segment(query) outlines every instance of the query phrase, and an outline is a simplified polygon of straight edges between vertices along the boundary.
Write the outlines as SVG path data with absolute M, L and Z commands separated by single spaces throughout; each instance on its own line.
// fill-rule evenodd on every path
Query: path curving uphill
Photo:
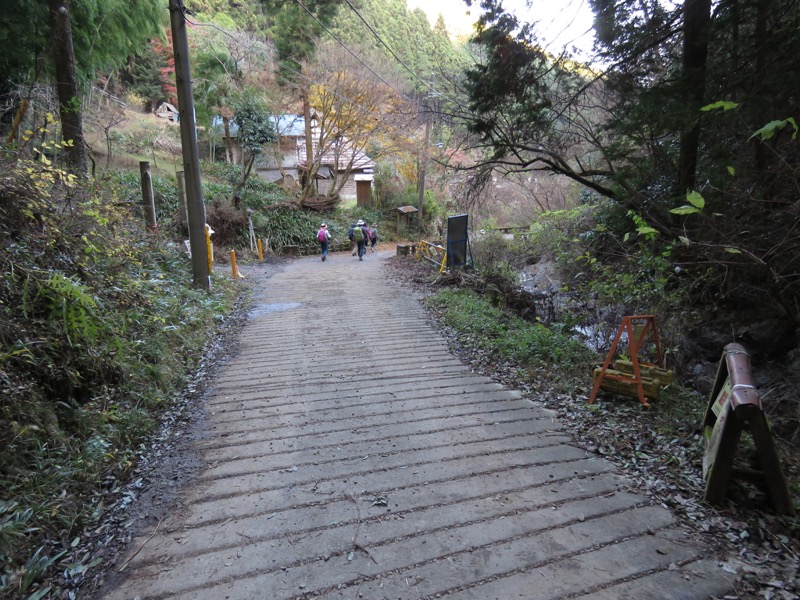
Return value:
M 258 285 L 256 304 L 238 340 L 239 350 L 222 369 L 207 397 L 208 431 L 196 445 L 207 466 L 181 493 L 177 508 L 156 530 L 144 532 L 119 559 L 126 575 L 101 595 L 111 600 L 156 599 L 217 600 L 320 598 L 335 599 L 512 599 L 700 599 L 723 595 L 731 588 L 707 549 L 692 541 L 666 509 L 652 504 L 616 473 L 612 464 L 574 446 L 552 413 L 470 369 L 448 353 L 447 345 L 428 323 L 415 298 L 387 278 L 382 264 L 391 252 L 368 253 L 362 263 L 348 253 L 299 259 Z

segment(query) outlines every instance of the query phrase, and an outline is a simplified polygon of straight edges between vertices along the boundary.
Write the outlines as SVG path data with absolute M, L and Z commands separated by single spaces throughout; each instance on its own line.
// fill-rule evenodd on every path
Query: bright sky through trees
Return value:
M 526 0 L 506 0 L 504 5 L 508 11 L 516 15 L 521 22 L 538 22 L 537 30 L 542 40 L 547 42 L 552 52 L 556 53 L 565 46 L 578 46 L 581 56 L 585 57 L 589 55 L 593 43 L 592 26 L 593 17 L 588 0 L 530 0 L 531 8 L 526 7 Z M 439 14 L 443 15 L 449 31 L 455 34 L 468 34 L 481 13 L 480 0 L 475 0 L 471 9 L 467 7 L 463 0 L 407 0 L 408 9 L 423 8 L 433 26 Z

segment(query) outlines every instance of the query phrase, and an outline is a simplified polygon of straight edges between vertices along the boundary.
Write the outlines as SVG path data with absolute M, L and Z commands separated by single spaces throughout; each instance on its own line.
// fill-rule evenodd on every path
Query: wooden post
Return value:
M 152 233 L 157 233 L 157 226 L 152 183 L 152 178 L 149 161 L 140 161 L 140 174 L 143 203 L 146 227 L 148 231 Z
M 235 250 L 232 249 L 230 252 L 231 267 L 232 271 L 232 275 L 233 279 L 238 279 L 238 271 L 236 259 L 236 255 Z
M 178 185 L 180 209 L 183 218 L 188 232 L 189 226 L 189 221 L 187 205 L 186 184 L 184 171 L 177 171 L 176 176 Z
M 263 247 L 262 240 L 258 238 L 257 242 L 257 246 L 259 262 L 264 260 L 263 251 Z

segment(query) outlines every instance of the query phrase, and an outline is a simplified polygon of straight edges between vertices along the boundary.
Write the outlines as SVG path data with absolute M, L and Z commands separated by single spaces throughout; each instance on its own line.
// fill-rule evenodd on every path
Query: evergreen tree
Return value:
M 148 41 L 159 34 L 168 17 L 167 4 L 159 0 L 71 0 L 69 4 L 77 73 L 80 78 L 92 77 L 99 70 L 109 70 L 124 65 L 129 57 L 141 51 Z M 24 0 L 8 0 L 4 2 L 3 17 L 0 21 L 0 41 L 4 49 L 0 59 L 0 92 L 7 91 L 10 81 L 18 82 L 39 73 L 37 61 L 49 55 L 49 42 L 48 9 L 47 3 Z

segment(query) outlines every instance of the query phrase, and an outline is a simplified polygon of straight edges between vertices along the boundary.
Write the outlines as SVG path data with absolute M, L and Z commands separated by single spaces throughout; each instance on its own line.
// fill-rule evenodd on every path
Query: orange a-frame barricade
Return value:
M 657 396 L 660 385 L 648 386 L 642 374 L 643 367 L 660 369 L 664 367 L 663 358 L 655 317 L 651 315 L 637 315 L 633 316 L 625 316 L 617 332 L 609 352 L 602 366 L 595 374 L 595 380 L 589 403 L 594 402 L 601 387 L 606 387 L 620 393 L 637 396 L 641 404 L 645 407 L 649 407 L 647 396 L 653 397 Z M 632 373 L 609 369 L 622 339 L 623 333 L 627 334 L 627 343 Z M 649 340 L 655 345 L 656 364 L 640 362 L 639 353 L 643 346 Z M 616 387 L 612 382 L 621 382 Z

